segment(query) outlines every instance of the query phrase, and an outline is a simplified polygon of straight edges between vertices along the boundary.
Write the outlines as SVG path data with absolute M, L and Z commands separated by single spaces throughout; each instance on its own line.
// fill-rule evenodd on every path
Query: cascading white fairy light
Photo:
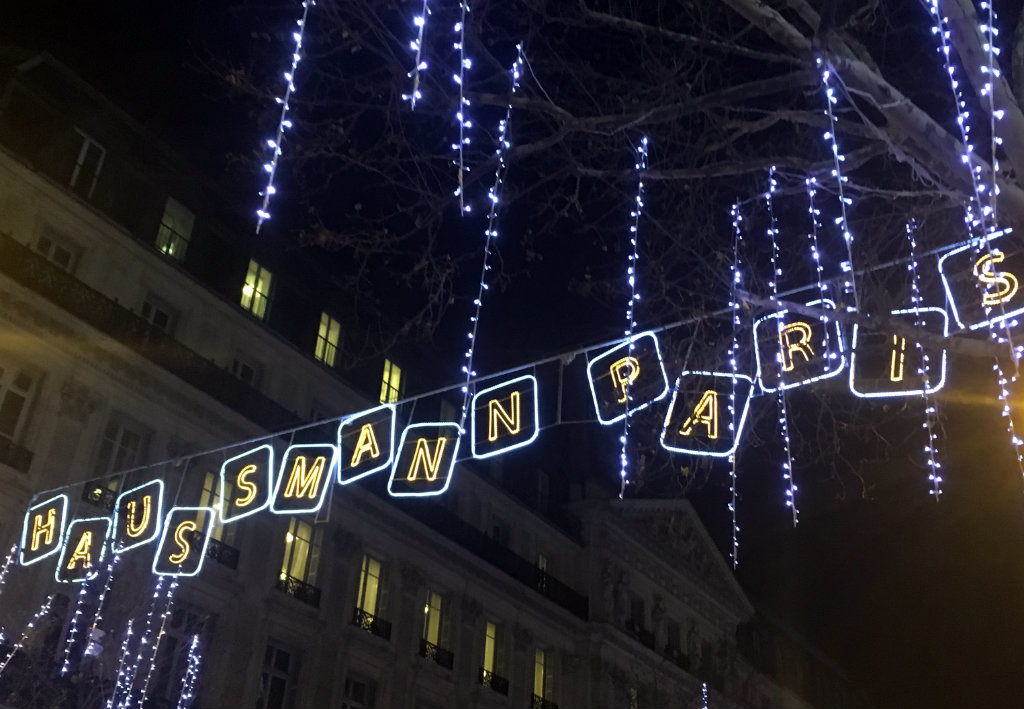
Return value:
M 932 398 L 929 392 L 930 384 L 930 358 L 922 343 L 917 341 L 916 346 L 922 360 L 917 372 L 922 378 L 922 396 L 925 418 L 922 427 L 926 431 L 927 442 L 923 449 L 927 457 L 928 479 L 931 485 L 929 492 L 938 502 L 943 492 L 942 488 L 943 478 L 941 472 L 941 464 L 938 459 L 937 437 L 938 419 L 937 403 Z M 918 270 L 916 236 L 917 226 L 915 220 L 911 219 L 904 225 L 910 248 L 910 261 L 907 268 L 911 273 L 911 301 L 915 316 L 915 327 L 921 328 L 924 324 L 920 309 L 923 303 L 919 285 L 920 276 Z
M 89 639 L 91 640 L 93 633 L 98 627 L 102 619 L 102 615 L 106 599 L 110 589 L 116 568 L 120 560 L 120 553 L 115 553 L 108 564 L 106 570 L 106 576 L 103 588 L 97 601 L 97 607 L 93 622 L 89 632 Z M 88 641 L 82 653 L 87 653 L 89 648 Z
M 632 222 L 629 229 L 631 249 L 628 253 L 627 278 L 630 294 L 626 312 L 627 325 L 625 334 L 630 354 L 635 348 L 633 337 L 636 325 L 635 308 L 641 297 L 637 287 L 638 263 L 638 228 L 644 205 L 644 176 L 647 170 L 648 150 L 648 139 L 645 135 L 636 148 L 637 157 L 634 168 L 638 176 L 638 186 L 631 213 Z M 623 419 L 623 432 L 620 438 L 620 490 L 619 499 L 623 499 L 628 479 L 629 464 L 628 455 L 628 444 L 630 425 L 630 406 L 631 402 L 630 383 L 626 382 L 625 401 L 626 413 Z
M 415 110 L 417 100 L 423 97 L 419 89 L 421 77 L 420 73 L 428 68 L 427 62 L 423 58 L 423 49 L 424 33 L 427 19 L 430 15 L 429 0 L 424 0 L 420 13 L 413 18 L 413 24 L 417 31 L 416 37 L 410 41 L 410 49 L 415 52 L 415 64 L 413 70 L 408 75 L 412 82 L 411 93 L 402 95 L 402 99 L 409 102 L 411 110 Z
M 13 544 L 0 567 L 0 594 L 2 594 L 6 581 L 6 579 L 17 555 L 18 548 L 18 544 Z
M 995 25 L 996 15 L 993 3 L 989 0 L 981 0 L 980 7 L 987 15 L 978 25 L 984 39 L 983 48 L 986 60 L 980 70 L 987 78 L 981 89 L 982 97 L 987 100 L 988 108 L 990 136 L 991 197 L 990 201 L 991 213 L 991 222 L 994 226 L 998 225 L 998 201 L 999 189 L 997 176 L 999 171 L 998 148 L 1002 143 L 1002 138 L 998 135 L 997 123 L 1004 116 L 1004 110 L 996 108 L 994 94 L 994 82 L 1002 77 L 996 57 L 1001 53 L 996 44 L 998 29 Z
M 823 275 L 822 253 L 820 249 L 818 236 L 821 229 L 820 212 L 815 202 L 818 186 L 816 177 L 810 176 L 805 179 L 805 189 L 808 200 L 808 211 L 811 228 L 808 233 L 809 247 L 815 267 L 816 281 L 820 299 L 824 302 L 828 295 L 828 287 Z M 829 359 L 833 359 L 837 356 L 832 350 L 830 343 L 830 332 L 828 310 L 822 306 L 822 319 L 824 323 L 824 349 Z
M 702 682 L 701 690 L 702 692 L 702 709 L 709 709 L 709 695 L 708 686 L 706 682 Z
M 144 706 L 148 692 L 148 688 L 156 665 L 159 648 L 164 635 L 168 618 L 172 612 L 174 594 L 178 584 L 178 578 L 174 577 L 167 591 L 164 610 L 161 615 L 161 620 L 156 639 L 152 645 L 152 649 L 149 660 L 148 669 L 143 683 L 138 703 L 140 709 Z
M 315 5 L 315 0 L 303 0 L 302 5 L 303 10 L 301 18 L 296 21 L 297 28 L 292 34 L 294 45 L 291 57 L 291 64 L 289 69 L 283 73 L 285 84 L 284 96 L 274 98 L 281 108 L 277 129 L 275 137 L 266 139 L 266 147 L 271 150 L 271 158 L 262 166 L 267 176 L 267 185 L 261 193 L 263 199 L 261 207 L 256 212 L 258 218 L 255 233 L 259 233 L 262 224 L 270 218 L 269 206 L 271 198 L 276 192 L 274 182 L 279 161 L 282 154 L 282 146 L 285 132 L 293 126 L 290 116 L 290 101 L 295 91 L 295 77 L 298 66 L 302 58 L 302 46 L 310 7 Z
M 453 25 L 457 40 L 453 44 L 453 48 L 459 52 L 459 69 L 458 73 L 453 74 L 452 78 L 459 88 L 459 102 L 455 113 L 455 117 L 459 125 L 459 141 L 451 146 L 457 153 L 457 159 L 454 163 L 458 169 L 457 177 L 458 183 L 454 195 L 459 198 L 460 209 L 463 214 L 471 212 L 471 207 L 465 200 L 465 173 L 469 171 L 465 164 L 464 155 L 465 149 L 471 142 L 469 131 L 472 127 L 472 122 L 468 115 L 468 109 L 471 104 L 469 99 L 465 95 L 465 81 L 466 71 L 472 67 L 472 60 L 466 55 L 465 40 L 466 19 L 470 10 L 468 0 L 460 0 L 460 20 Z
M 798 525 L 799 513 L 796 498 L 797 487 L 793 475 L 793 463 L 785 389 L 782 385 L 783 372 L 781 355 L 777 355 L 780 380 L 777 392 L 779 408 L 779 418 L 786 459 L 783 465 L 783 478 L 787 486 L 786 493 L 786 505 L 791 509 L 793 525 Z M 769 217 L 769 224 L 766 231 L 771 243 L 771 258 L 772 276 L 769 282 L 770 296 L 775 312 L 781 312 L 781 307 L 778 300 L 778 281 L 782 274 L 778 242 L 778 231 L 774 205 L 774 197 L 777 190 L 776 167 L 772 165 L 769 171 L 769 187 L 764 196 Z M 783 326 L 782 317 L 776 317 L 777 330 L 781 341 Z
M 489 289 L 487 279 L 488 273 L 492 268 L 489 262 L 494 242 L 499 236 L 497 225 L 504 180 L 507 169 L 506 153 L 510 146 L 509 135 L 512 107 L 512 97 L 517 92 L 524 62 L 523 52 L 521 43 L 517 48 L 517 56 L 510 70 L 511 86 L 510 95 L 504 118 L 499 121 L 497 146 L 495 151 L 496 165 L 494 182 L 488 193 L 489 208 L 487 225 L 485 232 L 484 253 L 477 298 L 473 301 L 474 311 L 470 319 L 470 328 L 467 333 L 468 345 L 463 357 L 466 361 L 462 370 L 466 377 L 462 390 L 464 396 L 460 422 L 460 435 L 464 430 L 470 403 L 470 383 L 476 373 L 473 367 L 476 339 L 485 291 Z
M 138 671 L 148 646 L 152 644 L 151 638 L 153 630 L 153 618 L 163 587 L 164 576 L 160 575 L 158 579 L 150 601 L 143 632 L 140 637 L 136 655 L 134 661 L 130 663 L 126 671 L 126 675 L 123 685 L 123 693 L 120 700 L 117 704 L 117 709 L 129 709 L 132 703 L 132 697 Z
M 48 613 L 52 605 L 54 598 L 54 594 L 50 594 L 38 610 L 28 622 L 19 639 L 14 645 L 3 661 L 0 665 L 0 675 L 2 675 L 11 660 L 16 654 L 20 650 L 24 648 L 24 644 L 31 632 L 42 617 Z
M 732 225 L 734 230 L 733 253 L 733 263 L 731 269 L 731 299 L 730 306 L 732 313 L 732 339 L 729 352 L 729 359 L 732 376 L 732 384 L 729 403 L 730 421 L 730 431 L 736 436 L 736 383 L 738 371 L 740 316 L 741 306 L 738 292 L 742 284 L 742 278 L 740 258 L 740 249 L 743 237 L 742 218 L 738 203 L 734 203 L 731 208 Z M 732 548 L 731 557 L 734 569 L 738 568 L 739 536 L 740 529 L 737 520 L 738 493 L 737 486 L 737 458 L 735 450 L 729 457 L 730 469 L 730 500 L 728 504 L 732 523 Z
M 831 83 L 831 70 L 820 56 L 815 59 L 821 75 L 826 97 L 826 108 L 824 112 L 829 122 L 829 128 L 822 136 L 829 142 L 833 158 L 833 168 L 831 172 L 836 181 L 840 213 L 834 222 L 841 230 L 847 253 L 847 261 L 842 265 L 842 270 L 849 274 L 843 286 L 853 297 L 855 310 L 859 310 L 859 300 L 853 263 L 852 243 L 854 238 L 847 219 L 847 206 L 852 205 L 852 200 L 845 194 L 844 185 L 849 179 L 842 173 L 842 164 L 845 160 L 845 156 L 840 150 L 836 134 L 838 119 L 832 107 L 839 102 Z
M 130 652 L 130 647 L 133 630 L 134 619 L 129 619 L 126 628 L 125 636 L 122 643 L 118 668 L 114 690 L 110 697 L 106 703 L 106 709 L 113 709 L 114 703 L 119 696 L 124 696 L 127 690 L 126 682 L 128 678 L 129 669 L 127 663 Z
M 85 580 L 80 585 L 79 592 L 77 596 L 75 610 L 69 625 L 65 640 L 63 663 L 60 672 L 61 676 L 65 676 L 71 671 L 71 652 L 77 640 L 79 625 L 79 620 L 83 614 L 84 605 L 91 582 L 97 577 L 98 573 L 94 572 L 87 575 Z
M 186 669 L 182 679 L 182 685 L 176 709 L 188 709 L 194 700 L 195 696 L 195 689 L 199 674 L 199 669 L 202 658 L 201 652 L 199 650 L 199 634 L 194 634 L 190 643 L 187 659 Z

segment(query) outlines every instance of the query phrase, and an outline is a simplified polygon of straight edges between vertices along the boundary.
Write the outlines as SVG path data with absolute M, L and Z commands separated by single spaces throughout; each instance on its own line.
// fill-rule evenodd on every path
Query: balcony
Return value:
M 392 626 L 391 622 L 378 618 L 371 614 L 359 608 L 354 608 L 353 624 L 363 629 L 372 634 L 389 641 L 390 639 Z
M 531 701 L 531 709 L 558 709 L 558 704 L 542 697 L 534 694 Z
M 489 687 L 494 691 L 508 697 L 509 687 L 509 680 L 483 668 L 480 668 L 478 681 L 481 685 Z
M 0 436 L 0 462 L 9 466 L 22 473 L 27 473 L 31 464 L 33 457 L 33 453 L 5 436 Z
M 239 560 L 240 550 L 215 538 L 211 538 L 206 549 L 206 556 L 220 564 L 232 569 L 237 569 Z M 311 605 L 318 606 L 319 602 L 319 590 L 314 587 L 310 587 L 316 591 L 317 601 Z
M 284 574 L 283 577 L 279 578 L 274 586 L 280 591 L 291 596 L 297 600 L 318 609 L 320 603 L 321 591 L 319 588 L 293 577 Z
M 420 656 L 432 661 L 441 666 L 448 669 L 452 669 L 454 660 L 454 656 L 451 651 L 440 646 L 429 642 L 421 638 L 419 652 Z
M 81 499 L 108 512 L 113 512 L 119 492 L 115 491 L 100 485 L 87 485 L 83 491 Z
M 668 645 L 663 649 L 663 655 L 683 670 L 689 672 L 690 668 L 690 663 L 688 655 L 680 650 L 679 648 Z

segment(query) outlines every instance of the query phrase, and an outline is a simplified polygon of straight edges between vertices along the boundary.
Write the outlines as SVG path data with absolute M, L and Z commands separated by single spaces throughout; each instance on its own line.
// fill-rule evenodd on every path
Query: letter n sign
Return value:
M 694 371 L 684 371 L 680 375 L 666 418 L 661 437 L 662 446 L 668 450 L 696 455 L 725 457 L 735 453 L 747 413 L 754 382 L 749 376 L 729 373 Z
M 68 507 L 68 499 L 66 495 L 61 494 L 31 506 L 27 511 L 24 519 L 20 550 L 20 564 L 26 567 L 58 552 L 62 545 Z
M 846 365 L 842 332 L 838 321 L 826 315 L 815 317 L 784 310 L 765 316 L 754 323 L 754 335 L 758 380 L 762 389 L 767 392 L 793 388 L 838 375 Z M 835 304 L 829 300 L 818 300 L 807 303 L 807 306 L 827 310 L 835 310 Z
M 120 553 L 145 545 L 158 537 L 163 518 L 164 483 L 160 480 L 154 480 L 123 492 L 118 496 L 115 505 L 113 540 L 113 549 Z
M 337 462 L 337 447 L 329 444 L 300 444 L 290 446 L 285 453 L 277 479 L 275 493 L 271 503 L 271 511 L 277 514 L 296 514 L 314 512 L 319 510 L 326 496 L 326 492 L 333 479 Z
M 107 539 L 111 523 L 110 518 L 101 518 L 75 519 L 69 526 L 55 572 L 57 582 L 76 583 L 84 582 L 98 571 L 106 553 Z
M 641 333 L 592 359 L 588 365 L 587 372 L 599 422 L 606 425 L 622 420 L 627 412 L 631 414 L 664 397 L 668 392 L 669 387 L 656 336 L 651 332 Z
M 537 438 L 539 430 L 538 422 L 537 385 L 535 377 L 527 375 L 481 390 L 474 395 L 471 406 L 472 452 L 474 458 L 480 459 L 498 455 L 530 444 Z
M 341 422 L 338 432 L 338 441 L 340 454 L 338 474 L 338 482 L 345 485 L 391 466 L 394 454 L 396 419 L 396 410 L 394 405 L 386 404 L 379 407 L 356 414 Z
M 403 432 L 388 485 L 388 491 L 393 496 L 428 496 L 441 494 L 448 488 L 457 454 L 460 440 L 458 423 L 439 423 L 410 424 Z

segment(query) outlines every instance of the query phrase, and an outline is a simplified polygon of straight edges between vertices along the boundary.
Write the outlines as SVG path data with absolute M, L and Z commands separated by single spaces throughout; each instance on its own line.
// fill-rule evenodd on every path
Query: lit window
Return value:
M 309 523 L 293 517 L 290 521 L 289 529 L 285 537 L 285 549 L 280 572 L 280 580 L 284 581 L 290 577 L 311 585 L 316 585 L 322 537 L 322 527 L 315 527 Z
M 51 228 L 47 226 L 43 230 L 36 244 L 36 249 L 38 253 L 63 270 L 72 272 L 75 266 L 79 249 L 72 244 L 68 239 Z
M 384 567 L 381 561 L 368 555 L 364 555 L 360 575 L 360 582 L 357 600 L 357 608 L 368 615 L 378 616 L 385 612 L 386 608 L 387 589 L 384 577 Z
M 483 668 L 487 673 L 501 676 L 504 671 L 504 647 L 502 635 L 502 625 L 489 621 L 486 623 L 485 636 L 484 661 Z
M 13 441 L 20 439 L 31 401 L 34 395 L 37 382 L 37 378 L 24 369 L 0 367 L 0 436 L 4 437 Z
M 340 325 L 338 321 L 332 318 L 324 311 L 321 317 L 315 351 L 315 356 L 317 360 L 323 362 L 329 366 L 333 366 L 335 361 L 335 356 L 338 346 L 340 334 Z
M 424 609 L 424 616 L 422 638 L 427 642 L 436 646 L 447 648 L 449 639 L 449 619 L 446 610 L 446 599 L 439 593 L 432 591 L 428 591 Z
M 380 397 L 380 403 L 396 403 L 402 394 L 402 369 L 388 359 L 385 359 Z
M 535 652 L 534 684 L 533 694 L 537 697 L 550 702 L 553 698 L 553 674 L 549 665 L 549 659 L 543 649 L 537 648 Z
M 183 260 L 190 240 L 195 218 L 194 214 L 175 199 L 168 197 L 163 216 L 158 231 L 155 243 L 156 248 L 163 253 L 179 261 Z
M 80 131 L 76 129 L 76 133 L 81 140 L 81 146 L 70 178 L 69 185 L 74 193 L 85 199 L 91 199 L 105 158 L 105 149 L 98 143 Z
M 254 260 L 250 260 L 248 271 L 242 289 L 241 306 L 258 318 L 263 319 L 266 315 L 270 294 L 272 274 L 262 266 Z
M 204 485 L 200 502 L 200 507 L 211 507 L 219 512 L 214 515 L 214 520 L 210 533 L 210 537 L 229 545 L 233 542 L 234 532 L 237 525 L 224 525 L 221 520 L 219 511 L 224 500 L 232 500 L 234 491 L 231 483 L 226 483 L 223 492 L 221 489 L 220 476 L 209 471 L 205 476 Z M 205 519 L 201 518 L 199 522 L 200 529 L 204 526 Z

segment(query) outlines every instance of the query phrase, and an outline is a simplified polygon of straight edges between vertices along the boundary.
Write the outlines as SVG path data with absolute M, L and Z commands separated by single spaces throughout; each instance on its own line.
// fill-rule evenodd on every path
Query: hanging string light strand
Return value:
M 15 559 L 19 548 L 16 542 L 10 549 L 3 562 L 0 566 L 0 594 L 2 594 L 7 577 Z
M 97 601 L 97 606 L 96 613 L 89 634 L 89 642 L 87 643 L 83 652 L 88 655 L 93 635 L 98 628 L 101 621 L 106 599 L 110 589 L 116 568 L 120 560 L 120 553 L 115 553 L 107 566 L 104 586 Z
M 276 192 L 274 182 L 282 150 L 285 132 L 292 128 L 293 124 L 289 115 L 291 98 L 295 92 L 295 78 L 297 69 L 302 57 L 303 41 L 310 7 L 315 4 L 315 0 L 303 0 L 302 4 L 303 10 L 301 18 L 296 22 L 297 28 L 292 34 L 294 45 L 291 57 L 291 64 L 289 69 L 283 73 L 285 88 L 283 96 L 274 98 L 281 108 L 275 137 L 266 139 L 266 147 L 271 150 L 271 158 L 262 166 L 267 176 L 267 185 L 261 193 L 262 205 L 257 211 L 256 233 L 258 234 L 263 223 L 270 218 L 269 206 L 271 198 Z
M 130 651 L 130 645 L 133 632 L 134 619 L 129 619 L 121 648 L 120 657 L 114 690 L 111 696 L 106 703 L 106 709 L 113 709 L 114 703 L 118 697 L 123 695 L 127 688 L 128 670 L 127 662 Z
M 412 88 L 410 94 L 402 94 L 402 100 L 410 102 L 410 110 L 415 110 L 416 103 L 422 96 L 419 88 L 421 78 L 420 73 L 429 67 L 423 57 L 423 49 L 424 33 L 427 19 L 430 15 L 429 0 L 424 0 L 420 13 L 413 18 L 413 24 L 416 29 L 416 37 L 410 41 L 410 48 L 415 54 L 415 64 L 413 70 L 408 75 L 412 80 Z
M 458 167 L 457 178 L 457 187 L 454 194 L 459 199 L 460 209 L 463 214 L 469 213 L 471 209 L 465 198 L 465 173 L 470 170 L 465 164 L 464 150 L 471 142 L 469 131 L 472 127 L 472 122 L 469 118 L 468 111 L 471 102 L 465 95 L 465 85 L 466 73 L 472 66 L 472 60 L 467 56 L 465 44 L 467 15 L 470 11 L 468 0 L 460 0 L 460 20 L 454 24 L 454 31 L 457 38 L 452 47 L 459 52 L 459 68 L 458 73 L 453 74 L 452 78 L 459 88 L 459 101 L 455 114 L 459 127 L 459 139 L 457 144 L 452 144 L 452 149 L 457 152 L 457 158 L 454 164 Z
M 465 376 L 465 383 L 462 387 L 463 401 L 460 422 L 460 435 L 464 430 L 469 411 L 470 397 L 471 393 L 470 382 L 476 375 L 473 365 L 477 334 L 485 291 L 490 287 L 487 280 L 491 266 L 489 262 L 494 242 L 500 236 L 497 227 L 503 185 L 507 169 L 506 152 L 510 147 L 509 135 L 512 107 L 512 98 L 518 90 L 524 61 L 521 43 L 517 48 L 517 56 L 510 70 L 511 86 L 509 99 L 504 118 L 499 121 L 497 146 L 495 152 L 496 165 L 494 182 L 488 193 L 489 208 L 487 225 L 485 232 L 484 254 L 477 297 L 473 302 L 474 312 L 470 319 L 470 328 L 467 334 L 468 343 L 464 358 L 466 362 L 462 369 Z
M 162 640 L 164 636 L 167 622 L 172 610 L 174 593 L 178 585 L 178 578 L 174 577 L 168 589 L 165 600 L 165 606 L 161 616 L 161 620 L 158 633 L 153 645 L 149 660 L 148 669 L 142 687 L 140 697 L 138 701 L 138 706 L 141 707 L 145 705 L 149 684 L 155 668 L 159 649 Z
M 627 280 L 630 295 L 626 311 L 627 326 L 625 334 L 630 354 L 636 349 L 633 338 L 636 325 L 635 310 L 641 296 L 637 287 L 638 245 L 638 228 L 644 205 L 644 176 L 647 170 L 648 150 L 648 139 L 645 135 L 636 149 L 637 157 L 634 168 L 638 176 L 638 186 L 631 214 L 632 222 L 629 228 L 631 250 L 628 251 Z M 623 432 L 620 438 L 620 489 L 619 500 L 623 499 L 628 479 L 629 466 L 628 453 L 628 444 L 630 424 L 630 407 L 631 403 L 630 382 L 625 383 L 625 415 L 623 419 Z
M 85 601 L 92 581 L 97 577 L 98 573 L 94 572 L 87 575 L 86 579 L 80 584 L 79 592 L 77 596 L 74 614 L 69 624 L 69 628 L 65 639 L 64 656 L 62 666 L 60 672 L 61 676 L 67 676 L 71 668 L 71 652 L 77 640 L 80 619 L 83 614 Z
M 154 615 L 163 588 L 164 576 L 159 576 L 150 600 L 144 628 L 140 638 L 134 661 L 130 662 L 125 671 L 126 675 L 123 684 L 123 690 L 120 700 L 117 704 L 117 709 L 130 709 L 137 675 L 145 654 L 147 646 L 151 645 L 154 622 Z M 119 677 L 119 685 L 122 679 Z
M 733 248 L 733 262 L 731 268 L 731 298 L 730 305 L 732 313 L 732 339 L 729 352 L 729 359 L 732 376 L 732 383 L 729 406 L 730 416 L 730 430 L 735 437 L 737 408 L 736 395 L 736 383 L 738 371 L 740 316 L 741 309 L 739 291 L 742 286 L 742 276 L 740 268 L 740 248 L 743 236 L 742 219 L 738 203 L 734 203 L 731 208 L 732 225 L 734 233 Z M 730 469 L 730 499 L 728 506 L 732 523 L 732 546 L 731 557 L 734 569 L 738 568 L 739 540 L 740 529 L 737 522 L 737 510 L 738 502 L 737 479 L 738 473 L 736 452 L 729 456 Z
M 23 649 L 25 643 L 36 626 L 40 621 L 50 610 L 54 598 L 54 594 L 50 594 L 27 624 L 20 637 L 6 656 L 0 666 L 0 677 L 12 659 L 18 651 Z
M 782 384 L 782 357 L 777 357 L 780 369 L 779 373 L 780 379 L 777 391 L 779 410 L 779 419 L 785 455 L 783 466 L 783 479 L 787 486 L 786 493 L 786 506 L 790 508 L 794 527 L 799 523 L 799 512 L 796 499 L 797 488 L 793 475 L 793 463 L 785 389 Z M 769 186 L 764 196 L 769 218 L 769 223 L 766 231 L 771 243 L 771 260 L 772 274 L 769 282 L 770 294 L 774 312 L 778 313 L 782 311 L 778 299 L 778 282 L 782 274 L 778 241 L 778 229 L 774 206 L 774 197 L 777 190 L 776 167 L 772 165 L 769 171 Z M 775 317 L 780 342 L 783 330 L 782 317 Z
M 182 679 L 182 685 L 176 709 L 189 709 L 195 697 L 195 689 L 198 679 L 202 656 L 199 650 L 199 634 L 193 634 L 189 648 L 186 669 Z

